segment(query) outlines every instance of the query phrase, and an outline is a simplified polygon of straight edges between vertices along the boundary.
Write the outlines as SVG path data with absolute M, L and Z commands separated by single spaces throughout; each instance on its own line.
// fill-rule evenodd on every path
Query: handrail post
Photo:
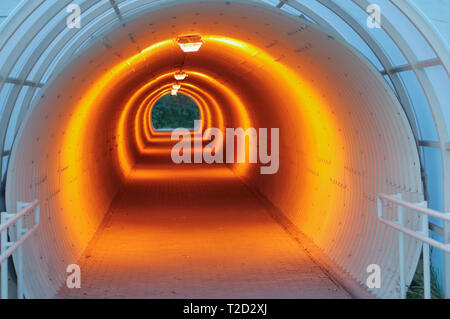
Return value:
M 1 268 L 1 299 L 8 299 L 8 261 L 7 259 L 2 262 L 0 266 Z M 0 235 L 1 237 L 1 254 L 5 253 L 7 249 L 7 230 L 3 230 Z M 7 220 L 6 213 L 1 213 L 0 224 L 4 224 Z
M 398 232 L 399 247 L 399 265 L 400 287 L 400 291 L 401 299 L 406 299 L 406 286 L 405 261 L 404 238 L 404 232 Z M 405 220 L 404 207 L 397 205 L 398 217 L 398 223 L 401 227 L 405 227 Z M 397 194 L 399 195 L 394 196 L 399 199 L 402 199 L 402 194 Z
M 445 253 L 444 251 L 444 271 L 443 269 L 444 283 L 443 287 L 444 289 L 444 297 L 448 299 L 450 299 L 450 253 Z M 444 232 L 443 234 L 444 238 L 443 242 L 449 247 L 450 247 L 450 221 L 445 221 L 444 219 L 443 224 L 443 228 Z M 450 211 L 447 211 L 448 214 L 450 214 Z
M 20 300 L 24 298 L 24 281 L 23 258 L 23 243 L 37 230 L 39 223 L 40 206 L 38 201 L 35 201 L 30 203 L 17 202 L 17 213 L 15 214 L 1 213 L 0 222 L 0 242 L 1 246 L 0 253 L 1 280 L 0 295 L 1 299 L 8 299 L 8 258 L 13 255 L 16 268 L 17 278 L 17 296 Z M 35 220 L 34 225 L 31 229 L 24 228 L 25 215 L 26 216 L 34 211 Z M 11 241 L 8 240 L 8 231 L 11 236 Z
M 402 200 L 402 194 L 392 195 L 379 194 L 378 199 L 378 218 L 380 222 L 398 231 L 399 247 L 399 262 L 400 288 L 401 298 L 405 298 L 407 289 L 406 280 L 404 241 L 404 236 L 406 235 L 419 240 L 422 244 L 423 271 L 424 283 L 424 299 L 431 299 L 431 287 L 430 246 L 437 248 L 450 256 L 450 245 L 438 241 L 429 237 L 429 216 L 440 219 L 445 223 L 450 223 L 450 214 L 436 211 L 428 208 L 428 203 L 425 201 L 418 203 L 412 203 Z M 417 212 L 423 216 L 419 229 L 409 229 L 405 224 L 405 215 L 409 210 Z M 393 221 L 383 218 L 382 213 L 382 203 L 383 199 L 397 207 L 398 217 L 398 221 Z
M 430 263 L 430 248 L 428 243 L 423 242 L 422 250 L 423 266 L 423 270 L 424 292 L 424 299 L 431 299 L 431 286 Z M 424 236 L 428 238 L 429 236 L 429 219 L 427 214 L 423 214 L 422 224 L 422 228 L 421 230 Z M 418 206 L 423 207 L 427 207 L 427 202 L 418 203 Z
M 19 299 L 23 299 L 23 248 L 21 244 L 17 250 L 16 258 L 17 264 L 16 262 L 17 285 L 17 298 Z M 22 237 L 24 233 L 23 224 L 23 218 L 22 218 L 17 221 L 16 226 L 16 241 L 19 241 Z M 19 212 L 23 209 L 27 207 L 27 203 L 18 202 L 17 205 L 17 211 Z
M 20 245 L 17 250 L 17 269 L 16 267 L 17 273 L 17 295 L 18 299 L 23 299 L 23 247 L 24 246 Z M 17 241 L 21 239 L 23 235 L 23 221 L 21 218 L 17 223 Z

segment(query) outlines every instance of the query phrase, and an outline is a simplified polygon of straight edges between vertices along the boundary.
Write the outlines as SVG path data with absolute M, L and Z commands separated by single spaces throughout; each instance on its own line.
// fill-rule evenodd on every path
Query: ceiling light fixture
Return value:
M 174 78 L 178 81 L 182 81 L 188 76 L 185 72 L 179 71 L 181 72 L 178 72 L 174 74 Z
M 171 91 L 171 95 L 173 96 L 177 96 L 178 91 L 174 89 Z
M 203 42 L 201 36 L 197 35 L 189 35 L 187 36 L 177 37 L 177 42 L 178 44 L 184 52 L 188 53 L 193 52 L 197 52 L 203 44 Z
M 173 87 L 174 90 L 178 90 L 182 87 L 181 86 L 180 84 L 177 84 L 173 85 Z

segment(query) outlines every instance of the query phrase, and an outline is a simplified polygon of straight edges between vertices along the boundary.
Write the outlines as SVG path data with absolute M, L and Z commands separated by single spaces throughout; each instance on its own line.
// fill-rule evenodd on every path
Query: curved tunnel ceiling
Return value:
M 393 240 L 395 234 L 376 223 L 376 196 L 380 193 L 405 193 L 410 201 L 423 201 L 420 163 L 414 136 L 406 115 L 396 97 L 377 70 L 359 53 L 318 27 L 265 7 L 241 0 L 231 3 L 186 1 L 182 3 L 168 3 L 140 12 L 119 26 L 97 36 L 103 40 L 91 45 L 65 67 L 49 84 L 28 116 L 14 146 L 7 180 L 7 205 L 12 211 L 16 201 L 38 198 L 42 201 L 42 223 L 37 240 L 25 245 L 26 267 L 40 270 L 28 273 L 26 292 L 31 297 L 52 297 L 63 281 L 66 264 L 77 260 L 94 234 L 118 191 L 133 179 L 167 178 L 169 171 L 135 169 L 143 159 L 152 157 L 167 135 L 153 133 L 148 125 L 149 110 L 156 98 L 167 91 L 173 83 L 173 74 L 181 67 L 189 75 L 183 83 L 182 92 L 194 98 L 201 108 L 205 127 L 280 128 L 280 169 L 276 175 L 261 175 L 258 166 L 237 163 L 231 168 L 243 182 L 306 235 L 346 272 L 361 284 L 365 282 L 367 264 L 379 264 L 390 270 L 397 253 L 395 246 L 386 248 L 385 243 Z M 178 36 L 192 33 L 201 34 L 204 44 L 198 53 L 184 55 L 175 41 Z M 399 296 L 397 279 L 393 271 L 382 273 L 388 285 L 372 292 L 381 297 Z M 408 281 L 412 280 L 420 252 L 420 246 L 411 239 L 408 243 Z M 408 220 L 411 226 L 420 225 L 419 217 Z M 31 190 L 23 191 L 29 183 L 36 185 Z M 217 179 L 222 173 L 217 168 Z

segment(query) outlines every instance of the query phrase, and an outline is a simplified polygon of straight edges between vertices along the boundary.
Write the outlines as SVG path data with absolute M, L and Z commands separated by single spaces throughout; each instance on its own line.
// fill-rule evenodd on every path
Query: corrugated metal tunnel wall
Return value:
M 28 113 L 14 145 L 8 172 L 7 191 L 8 211 L 14 211 L 16 201 L 42 200 L 42 226 L 36 238 L 25 246 L 27 276 L 26 291 L 28 297 L 52 297 L 64 280 L 66 265 L 76 261 L 96 230 L 118 189 L 127 178 L 131 167 L 140 153 L 139 140 L 142 133 L 136 123 L 142 101 L 171 83 L 169 77 L 184 58 L 174 40 L 180 33 L 201 33 L 205 43 L 198 54 L 186 57 L 185 68 L 188 74 L 186 93 L 205 100 L 205 107 L 211 114 L 210 126 L 227 127 L 280 127 L 280 172 L 272 176 L 262 176 L 254 166 L 238 165 L 235 171 L 255 191 L 266 198 L 349 274 L 363 285 L 367 276 L 366 266 L 379 263 L 383 269 L 383 289 L 373 291 L 380 297 L 398 297 L 397 254 L 394 234 L 376 222 L 376 197 L 378 193 L 402 193 L 413 202 L 423 200 L 420 162 L 413 131 L 397 98 L 375 67 L 357 52 L 326 31 L 306 21 L 302 22 L 283 13 L 245 1 L 210 1 L 195 5 L 193 1 L 178 1 L 154 5 L 143 10 L 137 6 L 119 24 L 98 26 L 90 41 L 79 47 L 73 59 L 53 73 L 43 93 L 36 97 L 36 104 Z M 408 280 L 412 280 L 421 247 L 410 239 L 408 254 Z M 92 10 L 85 23 L 103 9 L 104 3 L 90 3 Z M 411 214 L 410 226 L 419 225 L 420 219 Z M 51 8 L 57 13 L 66 6 L 62 3 L 59 8 Z

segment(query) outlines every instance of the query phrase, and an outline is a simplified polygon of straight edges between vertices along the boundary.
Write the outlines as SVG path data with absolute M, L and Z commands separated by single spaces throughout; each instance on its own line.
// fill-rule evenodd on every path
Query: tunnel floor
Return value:
M 159 165 L 150 179 L 141 177 L 145 165 L 137 165 L 131 176 L 133 181 L 129 182 L 116 197 L 101 226 L 78 262 L 82 273 L 80 289 L 60 288 L 57 298 L 350 298 L 349 294 L 332 280 L 308 255 L 302 247 L 278 224 L 274 221 L 263 205 L 228 168 L 206 169 L 202 166 L 178 167 Z

